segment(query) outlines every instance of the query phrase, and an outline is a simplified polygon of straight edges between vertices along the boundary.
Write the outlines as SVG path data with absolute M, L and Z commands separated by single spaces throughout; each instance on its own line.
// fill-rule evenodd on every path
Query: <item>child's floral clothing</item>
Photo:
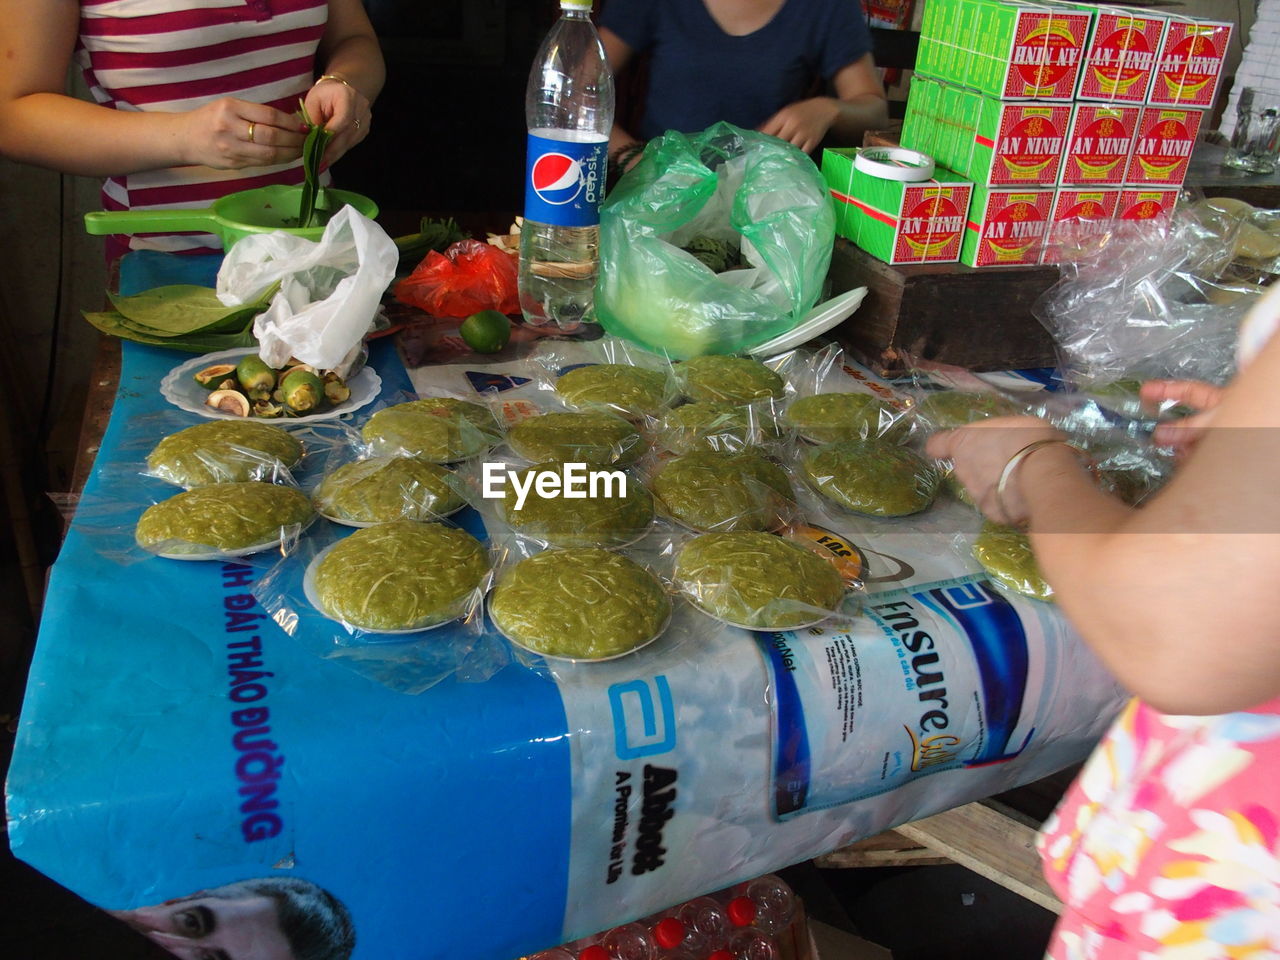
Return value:
M 1047 953 L 1054 960 L 1156 960 L 1280 960 L 1280 699 L 1249 711 L 1206 717 L 1164 715 L 1135 700 L 1125 708 L 1041 833 L 1039 845 L 1050 884 L 1068 907 Z

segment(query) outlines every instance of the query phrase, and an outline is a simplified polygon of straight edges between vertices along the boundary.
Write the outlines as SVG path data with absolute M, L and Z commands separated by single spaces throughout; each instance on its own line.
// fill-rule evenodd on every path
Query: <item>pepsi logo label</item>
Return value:
M 555 139 L 540 136 L 530 131 L 525 183 L 525 218 L 536 223 L 546 223 L 561 226 L 591 226 L 599 223 L 599 207 L 603 196 L 607 155 L 607 142 L 602 136 L 599 140 L 581 141 Z
M 545 153 L 532 164 L 531 177 L 531 188 L 544 202 L 555 205 L 561 205 L 572 202 L 581 193 L 583 185 L 583 177 L 580 163 L 575 159 L 562 153 Z

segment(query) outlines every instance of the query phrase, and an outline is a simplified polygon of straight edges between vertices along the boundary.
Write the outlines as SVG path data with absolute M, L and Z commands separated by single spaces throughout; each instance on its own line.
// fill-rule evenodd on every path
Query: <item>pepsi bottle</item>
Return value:
M 534 63 L 526 91 L 526 118 L 528 133 L 525 210 L 520 242 L 519 290 L 522 313 L 530 324 L 556 323 L 567 332 L 595 318 L 593 299 L 598 267 L 599 209 L 605 186 L 608 140 L 614 113 L 613 78 L 600 39 L 590 18 L 592 0 L 560 0 L 562 15 L 541 46 Z

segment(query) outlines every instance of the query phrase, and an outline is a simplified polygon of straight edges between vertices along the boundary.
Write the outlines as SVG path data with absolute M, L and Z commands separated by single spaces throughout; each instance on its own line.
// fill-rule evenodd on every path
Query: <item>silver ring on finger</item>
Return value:
M 361 122 L 359 118 L 354 118 L 354 126 L 357 130 L 361 128 Z

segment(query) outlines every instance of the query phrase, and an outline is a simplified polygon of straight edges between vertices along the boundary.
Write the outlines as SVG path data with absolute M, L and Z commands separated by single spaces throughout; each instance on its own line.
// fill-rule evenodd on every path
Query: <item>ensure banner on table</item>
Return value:
M 399 693 L 337 662 L 314 657 L 267 618 L 250 593 L 262 569 L 251 563 L 183 563 L 156 558 L 122 566 L 97 554 L 92 538 L 73 529 L 55 566 L 7 788 L 10 842 L 18 857 L 170 946 L 191 944 L 212 916 L 224 936 L 239 935 L 237 960 L 287 951 L 285 956 L 507 960 L 827 851 L 887 827 L 1028 782 L 1083 758 L 1120 702 L 1118 690 L 1051 606 L 999 593 L 952 544 L 954 533 L 975 520 L 954 502 L 907 521 L 858 523 L 804 503 L 812 534 L 860 555 L 869 592 L 863 614 L 846 626 L 757 635 L 718 624 L 686 605 L 676 614 L 700 639 L 678 648 L 658 643 L 618 660 L 557 670 L 554 678 L 512 661 L 482 683 L 452 677 L 415 696 Z M 128 496 L 122 447 L 163 403 L 155 389 L 175 355 L 126 343 L 120 395 L 86 496 Z M 537 383 L 511 380 L 519 365 L 458 365 L 416 370 L 413 386 L 460 394 L 503 385 L 512 399 L 537 400 Z M 389 399 L 409 382 L 385 343 L 371 354 Z M 461 524 L 479 531 L 478 516 L 463 512 Z

